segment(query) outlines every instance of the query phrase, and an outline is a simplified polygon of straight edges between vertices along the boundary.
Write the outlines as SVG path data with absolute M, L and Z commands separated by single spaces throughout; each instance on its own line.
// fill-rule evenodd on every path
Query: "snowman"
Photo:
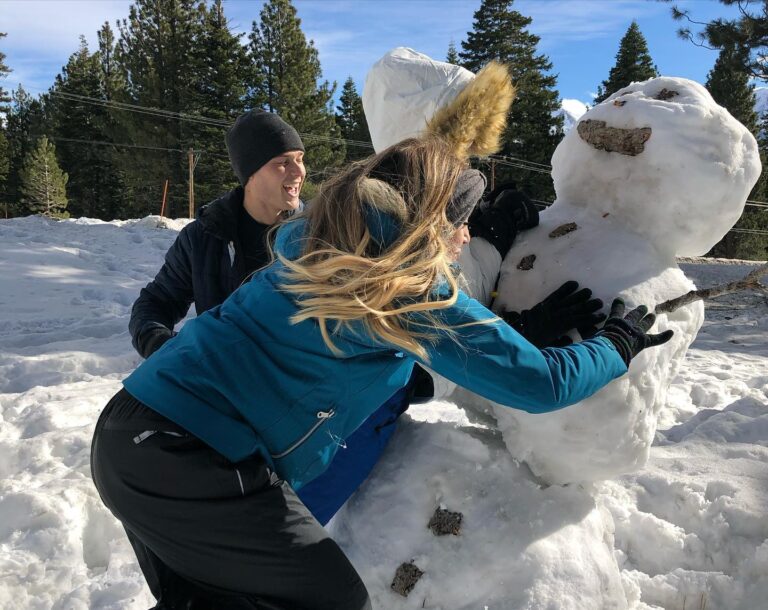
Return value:
M 532 307 L 568 280 L 575 280 L 608 303 L 618 295 L 631 307 L 644 303 L 650 307 L 696 288 L 676 265 L 676 257 L 703 255 L 734 225 L 761 170 L 755 138 L 698 84 L 685 79 L 664 77 L 630 85 L 587 112 L 557 147 L 552 162 L 557 200 L 540 215 L 540 225 L 520 235 L 503 260 L 484 239 L 473 239 L 460 259 L 468 293 L 487 305 L 492 287 L 499 278 L 494 311 L 519 311 Z M 641 351 L 626 374 L 574 408 L 547 414 L 530 414 L 491 403 L 437 377 L 435 393 L 469 409 L 476 416 L 488 414 L 486 422 L 501 429 L 508 450 L 516 458 L 527 463 L 535 475 L 545 482 L 558 483 L 599 480 L 642 467 L 647 459 L 666 392 L 704 319 L 703 303 L 696 302 L 659 316 L 654 332 L 675 331 L 672 340 L 659 349 Z M 476 86 L 473 74 L 459 67 L 435 61 L 412 50 L 401 48 L 389 52 L 369 71 L 362 99 L 375 150 L 432 129 L 435 121 L 467 90 Z
M 676 256 L 702 256 L 714 246 L 741 216 L 745 201 L 761 170 L 756 141 L 750 132 L 723 108 L 717 105 L 704 87 L 687 79 L 662 77 L 630 85 L 588 111 L 557 147 L 552 160 L 556 202 L 541 214 L 539 226 L 523 234 L 506 255 L 501 268 L 494 311 L 523 310 L 535 304 L 567 280 L 574 279 L 608 303 L 617 294 L 629 305 L 646 304 L 651 307 L 696 288 L 676 264 Z M 674 329 L 674 337 L 661 348 L 642 352 L 630 363 L 629 372 L 574 408 L 538 416 L 494 405 L 492 410 L 511 455 L 526 462 L 537 476 L 550 483 L 600 480 L 642 467 L 647 459 L 668 389 L 704 320 L 703 304 L 699 301 L 659 316 L 655 332 Z

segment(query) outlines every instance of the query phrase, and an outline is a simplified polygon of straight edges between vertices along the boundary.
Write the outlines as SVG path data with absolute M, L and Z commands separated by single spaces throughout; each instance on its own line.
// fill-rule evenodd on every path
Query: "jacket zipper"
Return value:
M 285 450 L 277 454 L 270 454 L 272 458 L 277 459 L 283 458 L 292 452 L 305 442 L 323 423 L 335 415 L 335 411 L 332 409 L 326 412 L 324 411 L 318 411 L 316 416 L 318 420 L 305 434 Z

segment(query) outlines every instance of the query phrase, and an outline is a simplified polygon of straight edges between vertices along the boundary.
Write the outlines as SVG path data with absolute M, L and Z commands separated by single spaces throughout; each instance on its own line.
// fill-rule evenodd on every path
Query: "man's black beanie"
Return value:
M 251 110 L 239 116 L 226 135 L 226 143 L 229 156 L 234 172 L 242 186 L 246 184 L 251 175 L 256 172 L 271 159 L 289 151 L 304 151 L 304 145 L 297 131 L 275 114 L 260 110 Z

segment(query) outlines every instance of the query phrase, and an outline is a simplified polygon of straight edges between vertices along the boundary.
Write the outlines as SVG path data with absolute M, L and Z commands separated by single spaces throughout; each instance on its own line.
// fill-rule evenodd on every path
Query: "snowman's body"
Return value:
M 659 317 L 653 333 L 672 328 L 675 333 L 671 341 L 660 348 L 645 350 L 632 362 L 628 374 L 616 380 L 591 397 L 572 407 L 545 415 L 535 415 L 495 405 L 493 411 L 508 448 L 515 457 L 528 463 L 535 474 L 548 482 L 557 483 L 603 479 L 635 469 L 645 463 L 668 387 L 704 319 L 703 304 L 699 301 Z M 674 258 L 662 256 L 643 238 L 627 230 L 618 223 L 567 204 L 559 204 L 541 214 L 540 225 L 523 236 L 505 258 L 500 275 L 497 306 L 507 309 L 524 309 L 534 305 L 568 279 L 574 279 L 608 303 L 618 294 L 629 304 L 646 304 L 650 307 L 695 288 L 676 265 Z M 548 234 L 568 222 L 576 222 L 579 229 L 553 240 Z M 535 252 L 537 257 L 530 271 L 517 270 L 519 259 Z M 600 243 L 616 253 L 616 259 L 606 259 L 606 250 L 594 248 L 595 243 Z M 636 257 L 627 262 L 628 271 L 613 263 L 628 256 Z M 547 272 L 536 272 L 543 267 Z
M 576 280 L 608 304 L 618 294 L 631 306 L 645 304 L 650 308 L 695 288 L 674 262 L 676 255 L 700 255 L 709 250 L 738 219 L 750 190 L 759 175 L 760 165 L 755 141 L 750 132 L 716 104 L 702 86 L 684 79 L 658 78 L 626 87 L 582 117 L 583 126 L 568 133 L 553 156 L 553 177 L 557 194 L 556 202 L 541 214 L 539 227 L 522 234 L 505 257 L 500 273 L 495 310 L 521 310 L 533 306 L 567 280 Z M 578 405 L 550 414 L 534 415 L 496 405 L 492 409 L 512 455 L 527 462 L 536 475 L 547 481 L 559 483 L 602 479 L 640 467 L 646 461 L 666 392 L 703 321 L 703 304 L 699 301 L 659 317 L 653 332 L 674 329 L 672 341 L 658 348 L 645 350 L 632 362 L 628 373 Z M 569 233 L 562 230 L 571 222 L 577 227 Z M 561 236 L 550 237 L 560 227 Z M 600 150 L 618 148 L 623 152 Z

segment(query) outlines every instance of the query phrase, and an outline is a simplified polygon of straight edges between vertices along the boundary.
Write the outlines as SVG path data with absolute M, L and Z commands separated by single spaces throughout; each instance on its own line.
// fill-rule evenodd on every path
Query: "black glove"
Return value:
M 176 334 L 166 327 L 155 323 L 146 330 L 143 330 L 139 337 L 138 345 L 140 353 L 146 360 L 166 342 Z
M 506 255 L 519 231 L 536 227 L 539 222 L 539 216 L 537 208 L 524 193 L 507 188 L 501 188 L 493 191 L 494 196 L 486 205 L 477 207 L 470 216 L 468 223 L 471 237 L 483 237 L 498 250 L 502 257 Z
M 629 366 L 631 360 L 641 351 L 646 348 L 660 345 L 668 341 L 674 334 L 672 330 L 667 330 L 659 334 L 648 334 L 647 332 L 654 324 L 656 317 L 654 313 L 648 313 L 647 306 L 641 305 L 624 316 L 625 304 L 622 299 L 616 298 L 612 304 L 610 314 L 603 327 L 596 335 L 605 337 L 613 343 L 626 365 Z
M 573 342 L 564 334 L 576 327 L 584 339 L 597 333 L 596 325 L 606 318 L 605 314 L 597 313 L 603 306 L 603 302 L 596 298 L 591 298 L 592 292 L 587 287 L 579 290 L 577 281 L 568 281 L 547 297 L 529 310 L 524 310 L 519 313 L 510 311 L 502 313 L 502 318 L 531 343 L 540 348 L 549 347 L 562 347 Z

